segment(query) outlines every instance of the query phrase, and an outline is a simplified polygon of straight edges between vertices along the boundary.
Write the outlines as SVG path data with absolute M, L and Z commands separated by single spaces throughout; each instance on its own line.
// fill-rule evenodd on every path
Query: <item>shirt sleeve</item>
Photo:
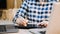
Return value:
M 46 14 L 45 19 L 43 20 L 44 23 L 48 24 L 50 19 L 50 17 L 53 10 L 53 4 L 59 1 L 58 0 L 48 0 L 49 3 L 48 4 L 50 5 L 48 6 L 49 10 L 46 13 L 48 13 L 48 14 Z M 48 5 L 46 4 L 46 5 Z M 46 7 L 47 7 L 47 6 Z
M 13 22 L 16 23 L 16 19 L 19 18 L 25 18 L 26 16 L 27 5 L 27 1 L 26 0 L 22 3 L 21 8 L 19 8 L 14 18 L 13 17 Z

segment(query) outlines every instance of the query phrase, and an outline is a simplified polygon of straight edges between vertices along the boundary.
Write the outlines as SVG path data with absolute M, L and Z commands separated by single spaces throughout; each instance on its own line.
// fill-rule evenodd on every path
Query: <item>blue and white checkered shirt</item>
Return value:
M 30 23 L 35 24 L 40 23 L 44 21 L 49 21 L 49 18 L 53 8 L 53 2 L 56 2 L 58 0 L 48 0 L 46 3 L 42 4 L 41 5 L 40 1 L 34 0 L 25 0 L 21 6 L 21 9 L 20 7 L 13 20 L 15 23 L 16 21 L 16 19 L 21 17 L 26 18 L 28 19 L 28 23 Z

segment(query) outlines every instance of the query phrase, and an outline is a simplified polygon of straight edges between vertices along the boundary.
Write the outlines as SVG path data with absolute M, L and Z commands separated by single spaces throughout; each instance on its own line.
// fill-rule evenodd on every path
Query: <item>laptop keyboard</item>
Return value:
M 0 32 L 5 32 L 6 31 L 6 27 L 4 25 L 0 25 Z
M 1 33 L 5 32 L 12 33 L 18 32 L 18 29 L 16 29 L 14 23 L 10 21 L 6 21 L 8 20 L 4 21 L 0 21 L 0 33 L 3 32 Z

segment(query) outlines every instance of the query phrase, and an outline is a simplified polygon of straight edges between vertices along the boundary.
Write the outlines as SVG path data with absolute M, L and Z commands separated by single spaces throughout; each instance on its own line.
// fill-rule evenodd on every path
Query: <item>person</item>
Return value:
M 34 28 L 30 28 L 30 29 L 21 29 L 21 31 L 26 32 L 26 34 L 45 34 L 46 33 L 46 28 L 48 24 L 49 18 L 52 11 L 52 8 L 53 8 L 53 3 L 52 2 L 56 2 L 57 0 L 24 0 L 23 4 L 21 5 L 21 8 L 19 8 L 14 18 L 13 21 L 15 23 L 18 24 L 18 26 L 24 26 L 27 27 L 28 25 L 29 27 L 34 27 Z M 30 24 L 30 25 L 29 24 Z M 29 32 L 29 33 L 28 33 Z M 23 34 L 23 33 L 22 33 Z M 25 33 L 24 34 L 25 34 Z

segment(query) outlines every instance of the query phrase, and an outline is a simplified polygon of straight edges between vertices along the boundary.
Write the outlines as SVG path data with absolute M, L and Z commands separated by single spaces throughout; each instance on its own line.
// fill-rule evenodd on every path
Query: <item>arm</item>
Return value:
M 48 26 L 49 20 L 50 20 L 50 16 L 53 10 L 53 6 L 54 2 L 57 2 L 57 0 L 48 0 L 49 2 L 53 2 L 51 3 L 47 3 L 50 5 L 48 6 L 49 10 L 46 12 L 48 13 L 43 16 L 45 17 L 41 23 L 43 23 L 40 25 Z M 50 8 L 51 8 L 52 9 L 50 9 Z
M 18 11 L 13 19 L 14 24 L 15 23 L 19 23 L 23 21 L 27 21 L 24 19 L 26 18 L 26 14 L 27 4 L 26 0 L 25 0 L 21 6 L 22 7 L 18 9 Z

